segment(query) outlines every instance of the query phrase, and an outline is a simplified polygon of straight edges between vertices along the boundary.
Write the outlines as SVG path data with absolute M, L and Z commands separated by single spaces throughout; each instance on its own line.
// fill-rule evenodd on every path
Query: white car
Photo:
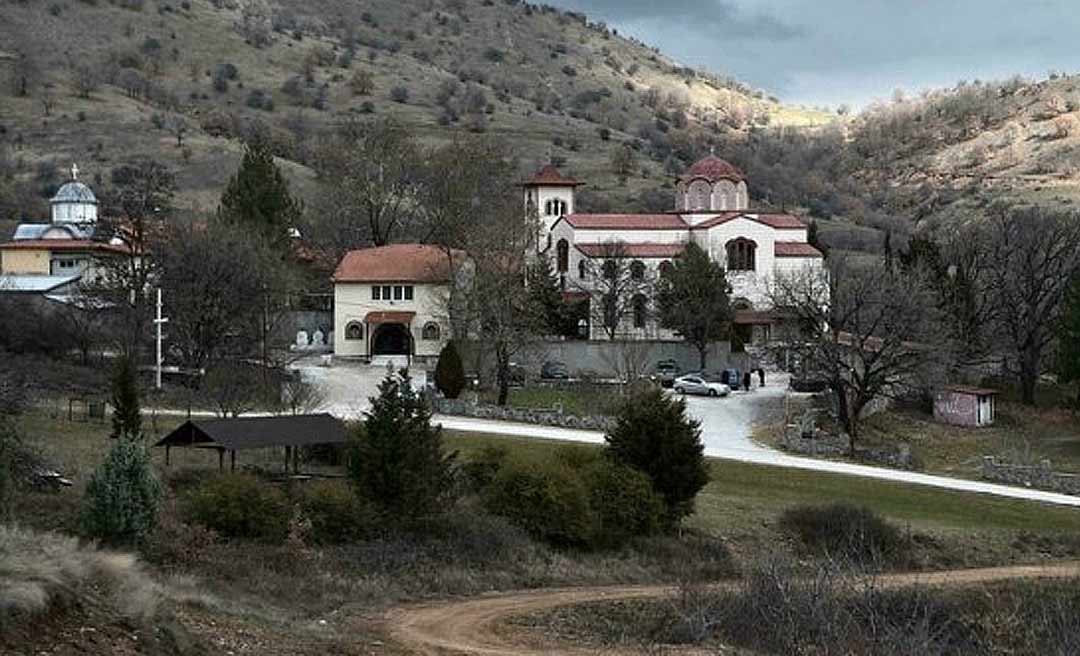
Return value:
M 731 390 L 729 386 L 722 383 L 709 381 L 697 374 L 688 374 L 675 379 L 673 386 L 674 391 L 681 394 L 697 394 L 715 397 L 723 397 L 729 395 Z

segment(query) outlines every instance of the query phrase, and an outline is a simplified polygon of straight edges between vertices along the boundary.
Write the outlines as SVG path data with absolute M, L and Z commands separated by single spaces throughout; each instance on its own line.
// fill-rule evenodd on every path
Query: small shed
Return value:
M 167 466 L 171 447 L 215 449 L 219 455 L 219 468 L 224 469 L 224 456 L 227 451 L 230 455 L 230 468 L 235 471 L 236 451 L 272 447 L 285 447 L 285 466 L 287 472 L 291 461 L 293 472 L 298 470 L 297 448 L 308 446 L 347 443 L 348 433 L 345 425 L 338 419 L 326 413 L 305 415 L 253 417 L 215 419 L 189 419 L 154 445 L 165 448 Z
M 997 390 L 970 386 L 955 385 L 943 388 L 937 392 L 934 402 L 934 419 L 940 422 L 959 426 L 972 427 L 988 426 L 994 422 Z

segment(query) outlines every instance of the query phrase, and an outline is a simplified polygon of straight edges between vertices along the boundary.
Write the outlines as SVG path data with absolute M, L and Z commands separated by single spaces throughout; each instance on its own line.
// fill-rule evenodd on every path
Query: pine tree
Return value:
M 280 245 L 286 243 L 290 229 L 296 226 L 302 212 L 302 203 L 291 196 L 288 183 L 276 163 L 267 141 L 260 138 L 251 141 L 247 145 L 238 171 L 230 180 L 222 196 L 218 213 L 220 218 L 226 222 L 249 227 L 265 237 L 271 244 Z
M 643 472 L 651 479 L 654 488 L 664 498 L 666 524 L 671 528 L 693 512 L 695 495 L 709 482 L 709 470 L 705 458 L 699 422 L 687 417 L 685 401 L 665 394 L 662 390 L 652 389 L 629 399 L 618 411 L 615 427 L 606 434 L 607 452 L 614 460 Z
M 372 407 L 354 441 L 349 460 L 349 473 L 359 495 L 373 504 L 387 519 L 406 522 L 436 515 L 447 510 L 453 501 L 456 453 L 448 455 L 443 452 L 440 427 L 431 426 L 431 414 L 424 400 L 413 390 L 407 371 L 389 373 L 379 386 L 379 395 L 371 399 Z
M 544 326 L 550 334 L 559 335 L 571 334 L 575 327 L 568 326 L 567 312 L 560 289 L 558 278 L 553 271 L 549 258 L 542 254 L 528 267 L 528 285 L 529 295 L 535 307 L 542 313 Z
M 457 399 L 466 385 L 463 363 L 454 342 L 450 340 L 443 348 L 439 356 L 434 375 L 436 386 L 447 399 Z
M 141 438 L 141 411 L 137 385 L 135 369 L 130 358 L 124 357 L 119 360 L 112 379 L 111 402 L 113 409 L 111 438 L 116 439 L 124 438 L 135 440 Z
M 122 438 L 114 444 L 106 459 L 91 476 L 86 488 L 82 521 L 84 533 L 92 537 L 119 544 L 138 544 L 156 528 L 163 492 L 162 486 L 156 475 L 146 446 L 139 441 Z

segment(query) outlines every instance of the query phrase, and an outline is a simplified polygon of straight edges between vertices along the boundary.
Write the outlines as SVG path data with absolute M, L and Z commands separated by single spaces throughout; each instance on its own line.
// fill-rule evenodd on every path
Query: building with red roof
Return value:
M 677 259 L 689 243 L 695 243 L 726 267 L 737 318 L 753 318 L 744 322 L 755 338 L 767 339 L 772 320 L 781 321 L 769 308 L 768 295 L 770 284 L 777 276 L 822 268 L 823 254 L 808 242 L 807 222 L 792 213 L 753 210 L 745 174 L 732 164 L 711 153 L 688 168 L 675 182 L 674 210 L 664 213 L 579 213 L 575 211 L 575 190 L 582 184 L 549 164 L 523 183 L 526 209 L 539 217 L 538 249 L 550 258 L 565 292 L 576 292 L 579 298 L 602 285 L 597 279 L 607 259 L 632 260 L 633 271 L 648 278 L 656 278 Z M 642 310 L 625 320 L 618 333 L 630 337 L 667 339 L 677 337 L 660 328 L 653 312 L 649 312 L 649 298 L 636 303 Z M 599 338 L 602 334 L 595 325 L 603 318 L 591 315 L 590 337 Z

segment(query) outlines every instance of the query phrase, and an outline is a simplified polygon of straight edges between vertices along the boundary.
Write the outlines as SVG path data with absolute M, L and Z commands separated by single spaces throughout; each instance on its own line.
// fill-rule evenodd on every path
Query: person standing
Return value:
M 758 367 L 759 384 L 760 388 L 765 386 L 765 373 L 762 367 Z
M 745 371 L 743 375 L 742 384 L 743 382 L 743 387 L 747 392 L 751 391 L 751 375 L 749 371 Z

